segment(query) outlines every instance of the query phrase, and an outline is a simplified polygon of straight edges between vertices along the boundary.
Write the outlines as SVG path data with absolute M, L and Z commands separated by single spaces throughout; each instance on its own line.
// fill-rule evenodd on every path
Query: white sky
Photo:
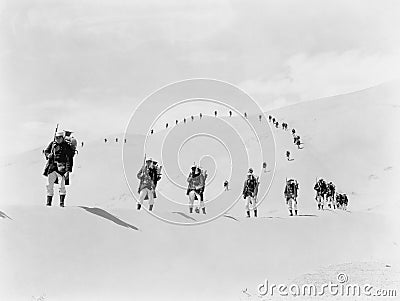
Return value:
M 1 123 L 2 153 L 7 154 L 43 146 L 51 140 L 55 124 L 59 122 L 63 128 L 75 130 L 79 139 L 88 140 L 112 133 L 122 133 L 132 111 L 141 100 L 158 88 L 171 82 L 194 77 L 214 78 L 230 82 L 244 89 L 266 110 L 302 101 L 354 91 L 375 85 L 398 77 L 400 64 L 400 34 L 400 1 L 335 0 L 329 1 L 270 0 L 250 1 L 197 1 L 68 0 L 0 0 L 0 79 Z

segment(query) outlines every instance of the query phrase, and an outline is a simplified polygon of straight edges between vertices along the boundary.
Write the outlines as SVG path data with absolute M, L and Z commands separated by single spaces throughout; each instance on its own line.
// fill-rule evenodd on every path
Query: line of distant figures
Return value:
M 106 138 L 104 138 L 104 142 L 107 143 L 108 141 L 108 139 Z M 118 143 L 119 139 L 117 138 L 115 138 L 115 142 Z M 126 137 L 124 140 L 124 143 L 128 142 L 127 141 Z

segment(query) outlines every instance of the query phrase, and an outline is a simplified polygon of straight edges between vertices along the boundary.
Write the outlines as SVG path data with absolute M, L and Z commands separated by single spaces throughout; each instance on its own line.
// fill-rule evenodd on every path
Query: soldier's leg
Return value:
M 189 212 L 192 213 L 193 211 L 193 206 L 195 197 L 195 193 L 194 191 L 190 191 L 189 196 Z
M 245 207 L 247 215 L 247 217 L 250 217 L 250 205 L 251 197 L 249 196 L 248 195 L 245 199 Z
M 46 187 L 47 193 L 47 206 L 51 206 L 52 200 L 54 193 L 54 182 L 56 181 L 57 177 L 57 175 L 55 171 L 47 175 L 47 183 Z
M 137 209 L 140 210 L 142 205 L 143 205 L 143 202 L 147 194 L 147 188 L 144 188 L 140 191 L 139 196 L 139 201 L 138 199 L 139 203 L 137 205 Z
M 298 210 L 297 207 L 297 200 L 295 199 L 293 199 L 293 208 L 296 216 L 298 211 L 296 210 Z
M 47 191 L 47 196 L 53 196 L 54 194 L 54 184 L 57 178 L 57 174 L 54 170 L 52 173 L 48 174 L 47 179 L 47 183 L 46 187 Z
M 154 204 L 154 192 L 152 188 L 152 190 L 148 189 L 146 190 L 148 190 L 149 206 L 149 210 L 152 211 Z
M 288 208 L 290 216 L 294 215 L 293 214 L 293 210 L 292 212 L 293 208 L 293 198 L 290 197 L 287 201 L 288 204 Z
M 57 173 L 58 180 L 59 184 L 60 204 L 61 207 L 64 207 L 64 204 L 66 195 L 65 178 L 65 177 Z
M 254 196 L 252 199 L 253 204 L 254 216 L 257 217 L 257 200 Z

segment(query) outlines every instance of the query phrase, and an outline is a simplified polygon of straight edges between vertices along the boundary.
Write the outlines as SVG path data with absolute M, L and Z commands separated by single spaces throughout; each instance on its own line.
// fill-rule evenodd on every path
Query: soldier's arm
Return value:
M 137 178 L 140 179 L 141 179 L 143 170 L 143 168 L 141 168 L 137 174 Z
M 53 140 L 47 147 L 44 152 L 45 152 L 45 155 L 46 159 L 50 159 L 51 157 L 51 151 L 53 143 Z

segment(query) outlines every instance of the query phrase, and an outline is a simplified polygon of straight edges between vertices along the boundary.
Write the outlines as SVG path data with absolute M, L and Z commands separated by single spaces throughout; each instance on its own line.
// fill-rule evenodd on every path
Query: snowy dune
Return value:
M 316 100 L 265 113 L 289 124 L 289 131 L 272 128 L 274 136 L 267 136 L 262 139 L 274 139 L 276 143 L 276 169 L 270 191 L 259 209 L 259 218 L 245 219 L 243 198 L 225 215 L 210 223 L 189 227 L 167 224 L 142 211 L 138 212 L 125 180 L 122 165 L 122 145 L 111 137 L 106 145 L 102 139 L 86 142 L 77 156 L 66 201 L 67 208 L 45 207 L 45 179 L 41 174 L 45 163 L 40 150 L 31 151 L 1 163 L 0 231 L 2 239 L 0 253 L 2 267 L 0 290 L 2 300 L 32 300 L 32 296 L 49 300 L 257 300 L 257 286 L 267 278 L 274 282 L 334 281 L 338 272 L 347 273 L 352 282 L 367 282 L 389 288 L 399 288 L 399 224 L 397 216 L 400 201 L 395 193 L 399 176 L 399 144 L 395 129 L 399 128 L 400 106 L 397 83 L 389 83 L 354 93 Z M 187 213 L 185 192 L 175 197 L 178 205 L 166 201 L 176 189 L 164 176 L 159 185 L 160 192 L 155 205 L 155 213 L 182 223 L 205 220 L 205 216 Z M 335 182 L 338 190 L 348 193 L 349 211 L 317 211 L 313 188 L 316 176 Z M 216 174 L 212 162 L 203 161 L 214 177 L 213 184 L 205 190 L 207 199 L 220 193 L 222 181 L 229 176 L 230 164 L 217 142 L 202 146 L 214 156 L 218 164 Z M 295 177 L 300 184 L 299 199 L 299 217 L 289 218 L 283 197 L 285 178 Z M 208 206 L 209 215 L 221 211 L 241 189 L 245 174 L 232 174 L 231 180 L 232 191 L 222 193 L 221 202 Z M 128 137 L 126 149 L 132 152 L 131 173 L 136 172 L 142 161 L 143 136 Z M 189 143 L 182 157 L 184 175 L 171 175 L 184 183 L 187 168 L 201 152 Z M 168 134 L 176 143 L 186 132 L 207 126 L 206 120 L 180 125 Z M 294 146 L 290 131 L 294 126 L 305 144 L 300 151 Z M 150 142 L 152 149 L 159 149 L 167 131 L 154 134 Z M 265 177 L 265 184 L 272 177 L 273 151 L 269 151 L 269 171 Z M 225 121 L 241 126 L 238 119 L 225 117 Z M 290 149 L 294 160 L 289 162 L 284 155 Z M 164 156 L 177 157 L 166 149 Z M 150 154 L 159 160 L 160 154 Z

